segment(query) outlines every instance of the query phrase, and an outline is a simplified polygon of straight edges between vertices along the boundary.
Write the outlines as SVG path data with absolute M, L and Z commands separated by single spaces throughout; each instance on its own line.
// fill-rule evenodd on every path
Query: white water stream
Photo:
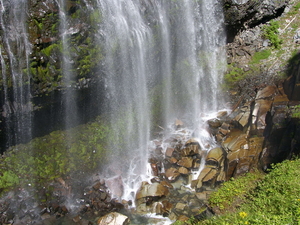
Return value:
M 98 6 L 103 15 L 103 21 L 100 32 L 104 37 L 105 45 L 105 59 L 107 95 L 111 112 L 111 126 L 117 138 L 111 146 L 114 151 L 111 155 L 111 162 L 109 168 L 108 176 L 121 177 L 125 187 L 122 198 L 134 200 L 134 194 L 143 180 L 150 180 L 151 174 L 148 162 L 148 148 L 151 139 L 150 135 L 157 125 L 166 128 L 175 122 L 175 119 L 181 119 L 185 124 L 188 130 L 192 130 L 195 138 L 199 139 L 201 147 L 208 150 L 207 146 L 213 146 L 214 142 L 212 138 L 205 130 L 204 116 L 223 108 L 222 100 L 218 93 L 225 62 L 225 37 L 221 4 L 217 0 L 197 1 L 188 0 L 176 1 L 152 0 L 139 1 L 133 0 L 97 0 Z M 154 113 L 158 111 L 159 115 Z

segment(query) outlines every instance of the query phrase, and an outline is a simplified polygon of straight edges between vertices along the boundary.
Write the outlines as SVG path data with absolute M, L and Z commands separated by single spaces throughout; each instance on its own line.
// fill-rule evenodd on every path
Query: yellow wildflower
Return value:
M 245 212 L 241 212 L 239 213 L 240 217 L 245 218 L 247 215 L 247 213 Z

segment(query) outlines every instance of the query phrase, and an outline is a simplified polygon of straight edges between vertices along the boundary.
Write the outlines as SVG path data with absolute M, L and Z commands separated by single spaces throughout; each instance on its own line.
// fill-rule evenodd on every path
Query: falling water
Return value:
M 121 0 L 98 0 L 98 6 L 104 15 L 100 33 L 104 36 L 107 95 L 111 112 L 111 126 L 116 138 L 111 145 L 112 152 L 112 162 L 109 168 L 112 175 L 121 176 L 126 186 L 127 196 L 135 190 L 146 173 L 147 169 L 147 147 L 149 143 L 151 130 L 155 130 L 155 125 L 166 128 L 177 119 L 181 119 L 191 130 L 195 130 L 194 136 L 205 141 L 211 137 L 204 131 L 202 114 L 206 114 L 221 108 L 218 94 L 220 78 L 224 64 L 224 49 L 225 43 L 221 5 L 216 0 L 202 1 L 185 0 L 181 1 L 163 1 L 159 0 L 147 1 Z M 158 111 L 160 115 L 154 115 Z
M 182 120 L 194 136 L 199 139 L 203 148 L 205 142 L 212 140 L 203 127 L 205 116 L 210 113 L 222 108 L 221 99 L 218 93 L 225 57 L 225 39 L 221 2 L 217 0 L 208 0 L 202 1 L 186 0 L 96 0 L 95 4 L 88 0 L 82 0 L 90 12 L 98 10 L 102 13 L 99 23 L 96 44 L 102 48 L 104 57 L 98 76 L 105 80 L 105 99 L 101 99 L 106 111 L 104 117 L 108 121 L 110 133 L 108 151 L 110 163 L 106 167 L 106 177 L 121 179 L 125 187 L 125 193 L 113 193 L 121 197 L 132 198 L 141 181 L 148 178 L 148 147 L 155 131 L 160 127 L 167 131 L 176 118 Z M 18 112 L 16 121 L 12 117 L 7 123 L 17 122 L 16 126 L 20 131 L 15 139 L 30 138 L 25 135 L 31 135 L 31 119 L 27 112 L 31 111 L 29 88 L 30 83 L 28 78 L 23 75 L 22 70 L 29 70 L 29 58 L 31 49 L 25 24 L 27 0 L 14 0 L 8 1 L 0 0 L 0 11 L 1 35 L 3 46 L 0 46 L 0 59 L 3 84 L 2 99 L 5 109 L 4 113 L 9 114 L 14 110 Z M 64 128 L 72 127 L 79 118 L 78 99 L 72 85 L 76 81 L 73 75 L 73 59 L 70 54 L 71 43 L 67 40 L 73 35 L 69 16 L 65 9 L 66 5 L 66 0 L 55 0 L 59 8 L 59 37 L 62 44 L 62 60 L 61 64 L 65 94 L 64 98 L 65 114 Z M 17 43 L 17 49 L 11 49 L 11 42 Z M 8 132 L 10 137 L 15 135 Z M 8 124 L 7 129 L 12 125 Z
M 31 51 L 31 46 L 28 40 L 27 23 L 26 25 L 27 13 L 27 0 L 16 0 L 8 1 L 0 0 L 0 11 L 1 39 L 3 44 L 0 48 L 1 62 L 2 90 L 1 99 L 3 111 L 3 115 L 6 119 L 4 127 L 6 135 L 6 145 L 9 146 L 14 143 L 28 141 L 31 137 L 31 113 L 32 104 L 29 102 L 30 98 L 29 58 Z M 12 130 L 12 127 L 17 128 Z

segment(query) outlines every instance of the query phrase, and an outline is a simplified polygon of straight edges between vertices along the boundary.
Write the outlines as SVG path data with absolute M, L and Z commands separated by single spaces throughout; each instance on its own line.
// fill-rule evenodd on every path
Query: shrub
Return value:
M 272 46 L 274 46 L 274 48 L 279 49 L 283 41 L 284 40 L 280 39 L 278 35 L 279 33 L 278 28 L 279 30 L 279 22 L 277 21 L 271 21 L 269 25 L 265 25 L 262 30 L 263 30 L 263 35 L 262 35 L 265 39 L 269 39 Z

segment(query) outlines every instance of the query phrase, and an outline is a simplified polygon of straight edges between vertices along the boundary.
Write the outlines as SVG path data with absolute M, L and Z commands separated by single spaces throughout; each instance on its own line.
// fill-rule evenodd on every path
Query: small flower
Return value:
M 247 221 L 245 221 L 245 224 L 249 224 L 249 222 Z
M 245 218 L 247 215 L 247 213 L 245 212 L 241 212 L 239 213 L 240 217 Z

